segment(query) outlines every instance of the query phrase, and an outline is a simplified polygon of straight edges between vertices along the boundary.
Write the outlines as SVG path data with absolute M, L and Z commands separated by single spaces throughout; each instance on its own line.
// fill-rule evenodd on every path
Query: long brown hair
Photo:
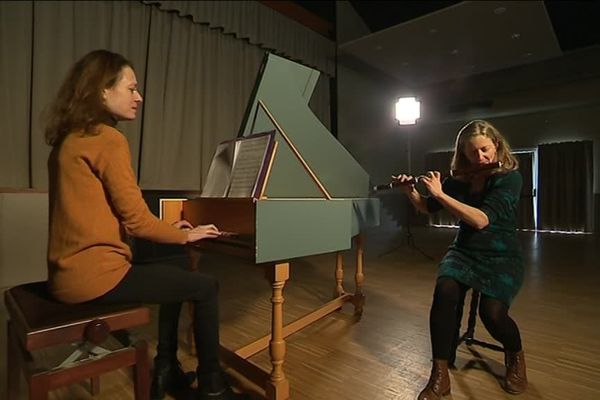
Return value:
M 45 131 L 45 137 L 47 144 L 54 146 L 60 143 L 65 136 L 72 132 L 80 132 L 84 135 L 95 135 L 97 126 L 101 123 L 114 124 L 114 120 L 103 105 L 102 90 L 114 86 L 120 78 L 123 68 L 127 66 L 133 68 L 132 64 L 121 55 L 107 50 L 96 50 L 87 54 L 74 64 L 67 75 L 49 109 Z
M 472 120 L 461 128 L 456 138 L 454 153 L 451 164 L 451 170 L 464 170 L 471 166 L 471 165 L 464 152 L 466 142 L 473 137 L 481 135 L 490 139 L 496 145 L 497 160 L 502 163 L 501 170 L 505 171 L 516 170 L 518 167 L 518 162 L 512 153 L 511 147 L 508 142 L 492 124 L 484 120 Z

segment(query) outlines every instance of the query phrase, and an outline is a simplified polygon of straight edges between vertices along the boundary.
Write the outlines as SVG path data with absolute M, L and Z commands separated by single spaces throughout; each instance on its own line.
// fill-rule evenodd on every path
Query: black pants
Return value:
M 469 287 L 449 277 L 442 277 L 438 279 L 434 293 L 434 297 L 430 315 L 430 328 L 433 358 L 441 360 L 448 360 L 458 340 L 460 322 L 465 297 Z M 500 301 L 481 294 L 479 306 L 479 316 L 492 337 L 501 343 L 506 351 L 517 352 L 522 349 L 520 334 L 517 325 L 508 315 L 509 306 Z
M 178 326 L 180 313 L 183 301 L 192 301 L 194 306 L 193 324 L 194 330 L 194 336 L 198 358 L 198 368 L 200 373 L 211 373 L 219 370 L 218 352 L 219 344 L 218 283 L 214 277 L 197 272 L 186 270 L 176 265 L 160 264 L 134 264 L 118 285 L 107 293 L 91 302 L 106 304 L 133 303 L 160 304 L 159 315 L 157 355 L 155 361 L 160 362 L 167 362 L 176 360 L 176 356 L 178 344 Z

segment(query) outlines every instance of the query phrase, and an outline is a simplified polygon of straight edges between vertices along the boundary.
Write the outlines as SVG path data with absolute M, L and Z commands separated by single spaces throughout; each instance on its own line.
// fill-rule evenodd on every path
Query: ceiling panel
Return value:
M 465 1 L 450 6 L 379 31 L 340 46 L 340 54 L 352 56 L 409 86 L 420 86 L 486 72 L 490 72 L 560 56 L 562 52 L 546 8 L 543 1 Z

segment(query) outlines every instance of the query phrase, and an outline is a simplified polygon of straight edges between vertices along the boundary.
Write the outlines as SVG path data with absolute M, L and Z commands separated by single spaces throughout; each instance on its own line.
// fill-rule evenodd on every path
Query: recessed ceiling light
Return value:
M 521 34 L 519 33 L 515 33 L 517 32 L 511 34 L 511 39 L 515 40 L 520 38 L 521 36 Z
M 506 12 L 507 9 L 504 7 L 498 7 L 494 9 L 493 12 L 496 15 L 500 15 Z

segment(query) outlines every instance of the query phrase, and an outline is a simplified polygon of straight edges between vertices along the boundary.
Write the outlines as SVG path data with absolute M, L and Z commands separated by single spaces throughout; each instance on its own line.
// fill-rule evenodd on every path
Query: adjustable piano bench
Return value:
M 149 309 L 136 305 L 123 305 L 113 306 L 85 304 L 63 304 L 52 299 L 47 290 L 47 282 L 35 282 L 12 287 L 5 292 L 5 302 L 8 313 L 7 332 L 7 399 L 18 399 L 19 379 L 19 370 L 25 374 L 29 390 L 29 400 L 48 399 L 48 392 L 57 388 L 87 379 L 91 379 L 91 392 L 96 395 L 99 391 L 99 375 L 111 371 L 126 367 L 133 366 L 135 399 L 144 400 L 149 399 L 149 362 L 146 343 L 143 339 L 132 344 L 125 330 L 150 323 Z M 46 350 L 54 346 L 74 343 L 81 343 L 77 350 L 61 364 L 55 367 L 41 368 L 34 365 L 33 350 Z M 110 351 L 97 346 L 106 340 L 110 334 L 121 337 L 123 347 Z

